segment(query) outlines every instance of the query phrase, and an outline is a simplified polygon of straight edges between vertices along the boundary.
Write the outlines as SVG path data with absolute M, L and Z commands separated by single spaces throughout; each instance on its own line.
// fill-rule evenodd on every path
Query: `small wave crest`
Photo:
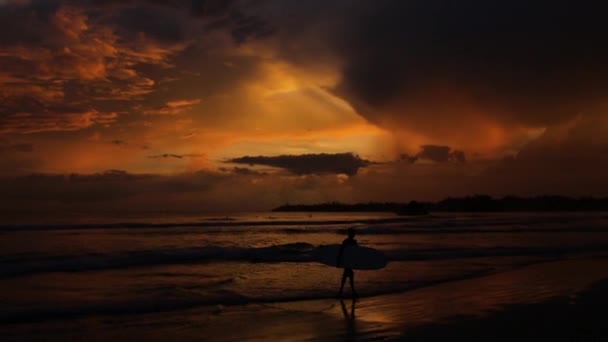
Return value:
M 46 257 L 11 258 L 10 262 L 4 260 L 0 262 L 0 278 L 8 278 L 50 272 L 77 272 L 157 266 L 217 262 L 272 263 L 301 263 L 316 262 L 317 247 L 307 242 L 296 242 L 287 244 L 248 248 L 211 246 L 196 248 L 141 250 L 109 254 L 81 255 L 69 255 Z M 389 261 L 412 261 L 468 258 L 481 257 L 526 256 L 541 256 L 558 257 L 566 254 L 608 252 L 608 245 L 602 244 L 593 246 L 528 247 L 456 248 L 416 249 L 405 248 L 401 249 L 383 250 Z
M 184 310 L 206 307 L 213 312 L 224 306 L 231 306 L 255 304 L 267 304 L 332 299 L 337 298 L 334 290 L 316 288 L 306 292 L 299 292 L 271 295 L 247 296 L 231 291 L 226 290 L 209 293 L 203 296 L 199 295 L 182 296 L 178 297 L 164 294 L 160 296 L 153 296 L 147 299 L 132 300 L 113 302 L 102 302 L 65 306 L 55 306 L 16 308 L 12 310 L 4 310 L 0 312 L 0 325 L 7 324 L 60 320 L 96 316 L 132 315 Z M 407 283 L 400 286 L 394 286 L 374 287 L 359 294 L 363 297 L 369 297 L 400 293 L 434 285 L 478 277 L 490 274 L 491 270 L 465 273 L 457 276 Z
M 67 255 L 47 257 L 27 257 L 19 258 L 11 257 L 9 261 L 0 262 L 0 278 L 20 276 L 38 273 L 53 272 L 76 272 L 161 265 L 199 263 L 219 261 L 262 262 L 306 262 L 311 261 L 311 252 L 316 246 L 303 242 L 255 248 L 223 247 L 213 246 L 194 248 L 142 250 L 108 254 Z

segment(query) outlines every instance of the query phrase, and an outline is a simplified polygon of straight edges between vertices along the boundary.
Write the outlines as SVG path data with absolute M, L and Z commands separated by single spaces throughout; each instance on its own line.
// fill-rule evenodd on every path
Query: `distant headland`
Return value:
M 423 215 L 432 212 L 528 212 L 532 211 L 543 212 L 568 211 L 608 211 L 608 198 L 600 198 L 588 197 L 574 198 L 562 196 L 548 196 L 526 197 L 507 196 L 498 199 L 487 195 L 476 195 L 457 198 L 450 197 L 437 202 L 425 202 L 413 201 L 405 203 L 393 202 L 375 202 L 348 204 L 349 203 L 332 202 L 316 204 L 285 204 L 272 210 L 276 212 L 392 212 L 402 215 Z

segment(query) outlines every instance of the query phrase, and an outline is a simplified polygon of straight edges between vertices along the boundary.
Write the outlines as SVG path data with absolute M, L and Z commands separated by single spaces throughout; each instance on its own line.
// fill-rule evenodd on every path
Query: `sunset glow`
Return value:
M 395 3 L 376 7 L 337 3 L 326 7 L 324 16 L 312 16 L 312 7 L 270 1 L 258 6 L 246 0 L 198 7 L 180 3 L 135 1 L 122 3 L 59 1 L 3 1 L 0 5 L 4 31 L 0 53 L 0 98 L 0 173 L 4 182 L 31 174 L 102 174 L 108 170 L 167 177 L 190 177 L 200 171 L 209 177 L 209 189 L 217 187 L 223 179 L 246 184 L 243 201 L 261 191 L 257 184 L 283 182 L 308 177 L 316 199 L 354 201 L 373 188 L 373 200 L 406 200 L 449 196 L 456 185 L 458 194 L 490 193 L 495 195 L 541 193 L 576 195 L 601 195 L 600 186 L 571 188 L 565 185 L 575 180 L 565 165 L 576 165 L 577 175 L 596 180 L 606 169 L 605 158 L 593 157 L 608 147 L 605 96 L 599 89 L 607 70 L 602 58 L 608 52 L 596 50 L 584 65 L 577 62 L 586 55 L 576 39 L 560 42 L 570 51 L 568 58 L 559 56 L 551 45 L 522 57 L 516 52 L 527 47 L 526 38 L 510 31 L 492 45 L 467 49 L 456 49 L 478 40 L 461 26 L 419 27 L 418 37 L 386 29 L 377 18 L 386 12 L 403 10 Z M 336 177 L 326 174 L 290 175 L 287 170 L 275 169 L 263 173 L 237 174 L 227 160 L 247 156 L 271 156 L 352 153 L 371 163 L 328 191 L 325 184 Z M 554 39 L 535 20 L 524 20 L 530 39 Z M 295 201 L 310 199 L 312 189 L 300 194 L 294 182 L 289 199 Z M 422 38 L 434 33 L 452 43 L 434 46 Z M 341 22 L 323 19 L 341 12 L 353 15 Z M 481 33 L 486 22 L 470 17 L 470 25 Z M 374 177 L 387 172 L 396 175 L 390 184 Z M 192 198 L 208 198 L 208 193 L 192 190 Z M 259 204 L 260 209 L 281 204 L 274 200 Z M 558 19 L 546 18 L 546 25 L 563 25 Z M 524 184 L 516 173 L 530 169 Z M 544 65 L 553 65 L 550 71 L 533 73 Z M 260 164 L 240 167 L 260 170 Z M 452 15 L 467 17 L 465 9 Z

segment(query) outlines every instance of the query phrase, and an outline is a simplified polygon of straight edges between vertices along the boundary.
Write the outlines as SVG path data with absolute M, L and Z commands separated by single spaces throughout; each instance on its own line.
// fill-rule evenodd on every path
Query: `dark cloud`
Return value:
M 220 167 L 219 170 L 223 172 L 228 172 L 240 175 L 253 176 L 262 176 L 267 175 L 267 173 L 254 170 L 250 168 L 244 167 L 238 167 L 228 168 Z
M 417 156 L 411 156 L 405 153 L 404 153 L 399 156 L 399 160 L 404 162 L 409 163 L 411 164 L 416 162 L 418 158 Z
M 188 24 L 191 20 L 183 16 L 187 10 L 196 19 L 200 19 L 204 27 L 208 30 L 227 30 L 237 44 L 243 43 L 250 39 L 263 38 L 273 34 L 276 29 L 271 23 L 258 16 L 246 13 L 247 7 L 254 6 L 256 1 L 228 0 L 193 0 L 181 1 L 177 0 L 155 1 L 96 1 L 97 6 L 112 5 L 120 9 L 120 14 L 111 19 L 123 28 L 123 33 L 130 36 L 139 33 L 143 33 L 161 41 L 180 41 L 188 38 Z
M 206 19 L 206 28 L 210 30 L 221 30 L 225 29 L 229 31 L 234 41 L 238 44 L 244 43 L 251 39 L 255 39 L 264 38 L 274 34 L 277 28 L 268 21 L 258 16 L 246 13 L 247 7 L 255 6 L 261 1 L 213 0 L 192 0 L 192 10 L 195 15 Z
M 50 28 L 49 23 L 52 14 L 59 6 L 59 1 L 35 1 L 26 5 L 16 3 L 0 6 L 0 20 L 3 29 L 0 32 L 0 44 L 5 46 L 19 44 L 41 44 L 51 36 L 58 32 Z M 24 29 L 24 22 L 28 23 L 27 29 Z
M 450 147 L 446 146 L 425 145 L 421 146 L 422 150 L 417 156 L 418 158 L 431 160 L 437 162 L 448 162 L 450 155 Z
M 552 123 L 564 117 L 573 116 L 580 108 L 601 98 L 608 83 L 608 68 L 604 62 L 608 56 L 608 48 L 600 43 L 608 30 L 602 15 L 608 6 L 600 2 L 546 1 L 533 2 L 525 1 L 491 2 L 485 1 L 380 1 L 367 3 L 354 9 L 345 24 L 338 22 L 335 46 L 345 61 L 343 79 L 338 91 L 361 106 L 361 112 L 375 122 L 376 110 L 397 101 L 402 111 L 393 115 L 414 115 L 421 105 L 440 110 L 433 116 L 438 117 L 459 114 L 458 109 L 440 104 L 451 99 L 439 96 L 464 96 L 476 106 L 495 110 L 487 115 L 514 115 L 518 120 L 533 124 Z
M 111 19 L 120 26 L 122 32 L 126 39 L 135 40 L 137 34 L 142 34 L 162 42 L 179 42 L 185 39 L 185 21 L 177 13 L 169 14 L 166 8 L 159 6 L 136 6 L 125 8 L 115 17 Z
M 424 0 L 402 1 L 357 1 L 339 0 L 330 2 L 313 0 L 304 2 L 275 2 L 264 12 L 271 23 L 279 28 L 277 48 L 292 63 L 306 67 L 315 63 L 334 63 L 341 72 L 341 80 L 333 90 L 352 105 L 367 120 L 391 131 L 414 133 L 435 144 L 445 144 L 463 149 L 484 148 L 484 144 L 512 148 L 521 148 L 521 140 L 514 131 L 523 128 L 541 128 L 564 122 L 581 113 L 585 114 L 604 100 L 608 82 L 608 46 L 602 42 L 608 31 L 603 15 L 608 8 L 608 4 L 596 1 L 482 1 L 430 1 Z
M 231 11 L 234 7 L 237 2 L 236 0 L 191 0 L 191 7 L 194 13 L 201 16 L 208 17 L 221 17 L 225 15 Z
M 608 143 L 604 138 L 608 133 L 608 117 L 602 112 L 594 115 L 580 116 L 568 122 L 548 128 L 539 138 L 528 144 L 515 154 L 506 157 L 497 163 L 488 167 L 478 179 L 485 189 L 494 189 L 503 194 L 513 193 L 523 195 L 553 194 L 557 193 L 572 196 L 605 196 L 605 190 L 608 183 L 608 177 L 605 176 L 608 169 Z
M 236 43 L 243 43 L 250 39 L 258 39 L 267 37 L 273 35 L 277 29 L 259 17 L 245 15 L 239 12 L 232 12 L 231 17 L 233 25 L 231 32 L 232 36 Z
M 421 145 L 421 151 L 414 156 L 411 156 L 407 154 L 401 154 L 399 159 L 408 163 L 414 163 L 420 160 L 428 160 L 439 163 L 444 163 L 448 162 L 457 163 L 466 163 L 466 154 L 462 151 L 456 150 L 452 150 L 449 146 L 429 145 Z
M 456 150 L 452 150 L 449 146 L 423 145 L 421 147 L 422 151 L 417 154 L 416 157 L 418 159 L 425 159 L 437 162 L 453 162 L 462 163 L 466 162 L 466 158 L 464 152 Z
M 460 163 L 465 163 L 466 161 L 466 156 L 464 152 L 462 151 L 457 150 L 453 150 L 450 154 L 449 160 Z
M 293 155 L 269 156 L 246 156 L 229 160 L 226 162 L 233 163 L 255 165 L 261 165 L 282 168 L 298 175 L 331 173 L 336 174 L 345 174 L 351 176 L 356 175 L 359 169 L 370 165 L 369 161 L 362 159 L 358 156 L 351 153 L 340 153 L 338 154 L 315 154 Z
M 200 154 L 177 154 L 163 153 L 165 154 L 152 155 L 148 156 L 148 158 L 153 159 L 168 159 L 172 158 L 176 159 L 191 158 L 195 158 L 204 157 L 204 155 Z

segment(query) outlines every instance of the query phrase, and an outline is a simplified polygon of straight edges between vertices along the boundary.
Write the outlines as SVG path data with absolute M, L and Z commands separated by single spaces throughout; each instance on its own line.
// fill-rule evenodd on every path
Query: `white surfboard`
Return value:
M 362 270 L 375 270 L 384 268 L 387 264 L 387 259 L 383 252 L 375 249 L 356 245 L 351 246 L 345 246 L 340 267 Z M 334 245 L 328 245 L 320 246 L 316 251 L 316 260 L 323 264 L 330 266 L 337 267 L 338 256 L 341 245 L 336 244 Z

